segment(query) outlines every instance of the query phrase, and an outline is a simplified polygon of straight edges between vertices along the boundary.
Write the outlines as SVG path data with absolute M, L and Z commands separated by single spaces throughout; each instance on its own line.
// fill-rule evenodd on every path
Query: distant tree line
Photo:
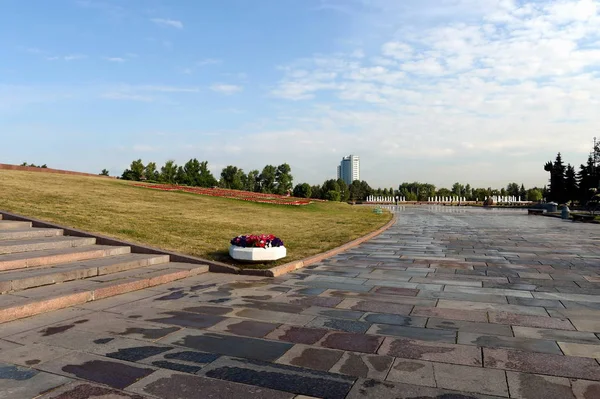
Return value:
M 472 188 L 470 184 L 464 185 L 458 182 L 454 183 L 450 189 L 446 188 L 436 188 L 434 184 L 414 182 L 410 183 L 406 182 L 399 185 L 398 189 L 388 188 L 373 190 L 373 195 L 382 196 L 395 196 L 403 197 L 408 201 L 426 201 L 431 197 L 464 197 L 468 201 L 482 201 L 491 196 L 512 196 L 519 197 L 523 200 L 534 201 L 540 201 L 544 196 L 545 189 L 534 187 L 527 190 L 523 184 L 513 183 L 509 183 L 506 188 L 495 189 L 491 188 Z
M 48 165 L 44 164 L 40 166 L 33 164 L 34 163 L 28 164 L 27 162 L 23 162 L 20 166 L 30 167 L 41 168 L 47 168 L 47 166 Z
M 229 165 L 222 169 L 219 179 L 215 178 L 209 169 L 207 160 L 201 162 L 194 158 L 182 165 L 177 165 L 172 159 L 159 168 L 154 161 L 146 164 L 140 159 L 133 161 L 128 169 L 123 172 L 120 178 L 126 180 L 141 181 L 202 187 L 218 187 L 230 189 L 285 195 L 289 194 L 296 197 L 305 198 L 323 199 L 333 201 L 361 201 L 374 192 L 366 181 L 355 181 L 349 186 L 341 179 L 331 179 L 326 181 L 321 185 L 311 185 L 307 183 L 301 183 L 294 186 L 290 164 L 284 163 L 278 166 L 267 165 L 261 170 L 252 170 L 246 173 L 242 169 L 235 166 Z M 99 174 L 107 176 L 109 172 L 105 169 Z
M 578 173 L 576 172 L 575 167 L 570 164 L 564 165 L 561 154 L 562 153 L 558 153 L 554 162 L 547 162 L 544 166 L 544 170 L 550 173 L 548 196 L 548 200 L 556 202 L 560 204 L 571 202 L 577 202 L 584 205 L 597 191 L 600 183 L 599 165 L 600 161 L 600 143 L 595 142 L 592 153 L 589 156 L 586 164 L 580 164 Z

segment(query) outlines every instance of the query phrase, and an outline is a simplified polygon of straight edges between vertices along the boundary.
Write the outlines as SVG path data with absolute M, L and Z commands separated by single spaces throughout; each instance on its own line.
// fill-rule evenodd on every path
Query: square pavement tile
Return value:
M 61 376 L 10 364 L 0 363 L 0 397 L 3 399 L 21 399 L 38 397 L 42 393 L 60 386 L 72 381 L 72 379 Z
M 394 359 L 388 356 L 361 354 L 345 352 L 342 357 L 329 371 L 334 373 L 338 373 L 363 378 L 372 378 L 381 380 L 385 379 L 392 364 Z
M 597 319 L 591 318 L 570 318 L 571 323 L 575 326 L 575 328 L 579 331 L 591 332 L 600 333 L 600 319 L 596 318 Z
M 506 371 L 511 398 L 520 399 L 576 399 L 571 388 L 571 384 L 570 380 L 566 378 L 533 374 L 522 373 Z
M 537 374 L 543 374 L 562 377 L 584 379 L 600 381 L 600 366 L 594 359 L 557 355 L 518 351 L 505 349 L 499 349 L 483 348 L 484 367 L 489 368 L 495 368 Z
M 372 335 L 340 332 L 333 332 L 326 335 L 318 344 L 323 347 L 334 349 L 344 350 L 356 352 L 371 353 L 375 353 L 385 338 Z
M 220 399 L 253 398 L 276 399 L 292 399 L 294 394 L 251 385 L 241 384 L 227 381 L 180 373 L 174 371 L 160 370 L 129 387 L 127 390 L 141 394 L 163 399 L 170 399 L 193 398 L 199 395 L 203 398 Z
M 434 375 L 433 366 L 432 362 L 397 358 L 392 366 L 386 380 L 409 384 L 419 385 L 432 387 L 436 387 L 436 383 Z
M 200 374 L 206 377 L 282 391 L 291 393 L 316 397 L 323 397 L 343 399 L 350 390 L 355 380 L 354 377 L 297 367 L 281 364 L 277 364 L 226 357 L 222 357 L 204 368 Z
M 157 369 L 146 366 L 141 366 L 131 363 L 83 353 L 75 352 L 62 357 L 45 363 L 37 367 L 43 370 L 57 374 L 95 382 L 119 389 L 122 389 L 151 374 Z
M 204 332 L 189 330 L 184 330 L 173 334 L 161 340 L 161 344 L 172 344 L 189 348 L 203 352 L 267 361 L 273 361 L 281 356 L 290 349 L 293 345 L 286 342 L 273 341 L 246 337 L 241 337 L 213 332 Z
M 455 364 L 481 366 L 482 364 L 482 356 L 480 348 L 472 346 L 433 342 L 405 339 L 386 338 L 377 353 L 392 356 L 408 359 L 424 360 Z
M 449 364 L 434 363 L 433 367 L 438 388 L 442 388 L 466 392 L 472 392 L 491 395 L 504 396 L 508 397 L 508 388 L 504 371 L 501 370 L 487 369 L 479 367 L 472 367 Z
M 341 358 L 344 352 L 338 350 L 334 350 L 315 347 L 297 344 L 277 360 L 278 363 L 324 371 L 331 369 Z

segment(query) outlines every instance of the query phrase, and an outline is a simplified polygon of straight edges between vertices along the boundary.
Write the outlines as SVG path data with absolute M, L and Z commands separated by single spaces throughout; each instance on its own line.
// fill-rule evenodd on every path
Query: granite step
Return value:
M 131 252 L 130 246 L 118 246 L 86 245 L 88 246 L 62 248 L 10 254 L 0 255 L 0 271 L 13 270 L 34 267 L 48 267 L 53 265 L 84 260 L 94 259 L 112 256 L 127 254 Z
M 29 222 L 18 221 L 6 220 L 1 220 L 1 214 L 0 217 L 0 231 L 5 230 L 20 229 L 27 228 L 31 228 L 33 223 Z
M 30 228 L 18 228 L 6 230 L 0 230 L 0 240 L 14 240 L 36 238 L 46 237 L 63 236 L 63 229 L 39 228 Z
M 0 255 L 42 250 L 68 248 L 95 245 L 96 239 L 92 237 L 80 237 L 58 236 L 56 237 L 51 237 L 27 239 L 15 240 L 6 240 L 0 241 Z
M 56 285 L 39 287 L 0 296 L 0 323 L 6 322 L 81 304 L 162 284 L 207 272 L 209 266 L 205 265 L 170 262 L 154 266 L 147 266 L 140 270 L 139 274 L 132 276 L 131 270 L 112 274 L 110 281 L 88 279 L 71 281 Z
M 160 255 L 138 254 L 128 253 L 128 254 L 113 256 L 54 265 L 51 267 L 42 267 L 22 269 L 15 271 L 0 272 L 0 292 L 4 293 L 24 290 L 41 286 L 65 282 L 75 280 L 79 280 L 116 273 L 169 262 L 169 255 Z

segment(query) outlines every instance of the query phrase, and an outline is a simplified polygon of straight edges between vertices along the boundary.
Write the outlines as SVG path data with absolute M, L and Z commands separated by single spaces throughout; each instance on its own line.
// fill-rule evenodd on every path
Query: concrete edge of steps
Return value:
M 205 265 L 209 265 L 209 272 L 237 274 L 241 274 L 241 269 L 224 263 L 209 260 L 187 255 L 175 252 L 164 250 L 129 242 L 98 234 L 94 234 L 80 230 L 24 216 L 1 210 L 0 211 L 0 219 L 13 221 L 30 222 L 33 227 L 62 229 L 65 235 L 79 237 L 96 238 L 96 245 L 121 246 L 126 246 L 130 247 L 132 253 L 138 253 L 164 255 L 169 255 L 172 262 L 178 262 Z
M 2 218 L 2 214 L 0 214 L 0 231 L 5 231 L 15 229 L 19 229 L 28 228 L 32 227 L 32 222 L 23 221 L 9 220 L 3 220 Z
M 82 304 L 93 301 L 171 282 L 204 273 L 209 271 L 209 265 L 172 263 L 169 269 L 150 272 L 148 275 L 103 283 L 78 289 L 76 284 L 81 281 L 76 281 L 62 284 L 73 284 L 73 293 L 54 295 L 38 299 L 24 298 L 14 303 L 0 307 L 0 323 L 3 323 L 36 315 L 42 313 Z M 47 287 L 40 287 L 29 290 L 29 292 Z
M 0 229 L 0 241 L 9 240 L 28 239 L 33 238 L 54 237 L 59 236 L 63 236 L 63 229 L 43 228 L 36 228 L 28 227 L 26 228 Z

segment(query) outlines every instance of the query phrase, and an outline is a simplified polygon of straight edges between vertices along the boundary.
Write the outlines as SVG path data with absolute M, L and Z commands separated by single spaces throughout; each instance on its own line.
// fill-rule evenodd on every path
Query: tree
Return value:
M 335 201 L 339 202 L 341 200 L 340 193 L 339 191 L 335 191 L 331 190 L 327 192 L 325 196 L 325 199 L 329 201 Z
M 505 188 L 502 188 L 500 191 L 500 196 L 504 197 L 505 196 L 507 195 L 507 192 Z
M 536 188 L 532 188 L 532 189 L 527 190 L 527 201 L 536 202 L 537 202 L 541 201 L 543 197 L 543 192 Z
M 344 180 L 338 178 L 337 182 L 339 187 L 340 197 L 340 201 L 348 201 L 350 195 L 348 187 Z
M 579 195 L 578 197 L 580 204 L 585 204 L 590 199 L 592 195 L 593 189 L 597 188 L 597 182 L 595 177 L 595 173 L 594 160 L 590 154 L 586 165 L 580 165 L 580 170 L 577 175 L 578 184 L 579 188 Z
M 243 188 L 247 191 L 256 192 L 260 191 L 259 176 L 260 172 L 257 170 L 251 170 L 247 175 L 246 179 L 245 188 Z
M 200 163 L 198 181 L 197 179 L 198 186 L 203 187 L 213 187 L 217 185 L 217 181 L 208 168 L 208 161 L 204 161 Z
M 143 164 L 141 159 L 132 162 L 129 169 L 125 170 L 122 175 L 122 179 L 126 180 L 141 181 L 144 174 L 145 168 Z
M 293 193 L 294 197 L 303 198 L 310 198 L 312 193 L 311 186 L 307 183 L 303 183 L 295 186 Z
M 150 162 L 145 166 L 144 173 L 145 180 L 153 181 L 157 181 L 158 179 L 158 174 L 156 164 L 155 162 Z
M 387 197 L 388 195 L 388 190 L 389 189 L 385 188 L 383 189 L 383 193 L 382 193 L 384 197 Z
M 293 177 L 291 174 L 291 167 L 286 163 L 277 166 L 276 177 L 276 192 L 281 195 L 285 194 L 292 190 L 293 184 Z
M 526 199 L 527 193 L 526 189 L 525 188 L 523 183 L 520 188 L 519 193 L 520 199 L 524 201 Z
M 508 184 L 506 189 L 507 195 L 511 196 L 515 196 L 515 197 L 519 196 L 519 186 L 518 184 L 513 182 Z
M 230 189 L 241 190 L 244 188 L 244 180 L 247 180 L 243 170 L 231 165 L 224 167 L 221 173 L 221 178 L 220 183 L 221 187 Z
M 562 162 L 562 158 L 560 153 L 558 153 L 554 163 L 548 161 L 543 168 L 550 173 L 550 182 L 549 193 L 548 198 L 553 201 L 560 203 L 564 203 L 566 195 L 565 186 L 565 167 Z
M 189 184 L 187 175 L 183 167 L 179 166 L 176 173 L 175 178 L 175 182 L 178 184 L 187 185 Z
M 334 179 L 330 179 L 330 180 L 325 181 L 322 187 L 322 191 L 321 191 L 324 196 L 323 199 L 327 199 L 327 194 L 331 191 L 335 191 L 339 193 L 340 189 L 338 181 Z
M 311 185 L 311 198 L 316 199 L 321 199 L 323 198 L 321 186 L 317 185 L 313 185 L 312 187 Z
M 445 188 L 440 188 L 442 189 L 437 190 L 437 196 L 446 197 L 448 197 L 452 195 L 452 193 L 449 189 Z
M 173 160 L 168 160 L 165 164 L 161 169 L 159 176 L 159 181 L 169 184 L 174 184 L 176 181 L 177 170 L 177 166 Z
M 565 202 L 572 201 L 578 198 L 578 187 L 575 169 L 572 165 L 568 164 L 565 174 Z
M 454 196 L 460 197 L 463 196 L 465 188 L 463 185 L 457 182 L 453 184 L 452 189 L 452 193 L 450 193 Z
M 469 201 L 472 200 L 472 189 L 470 185 L 471 184 L 466 184 L 465 189 L 464 196 L 468 202 Z
M 100 174 L 102 176 L 109 176 L 109 171 L 107 169 L 103 169 Z
M 260 175 L 260 191 L 264 193 L 275 193 L 276 189 L 277 168 L 272 165 L 266 165 L 263 169 Z
M 200 186 L 200 162 L 195 158 L 189 160 L 183 167 L 185 174 L 186 185 L 187 184 L 191 186 Z

